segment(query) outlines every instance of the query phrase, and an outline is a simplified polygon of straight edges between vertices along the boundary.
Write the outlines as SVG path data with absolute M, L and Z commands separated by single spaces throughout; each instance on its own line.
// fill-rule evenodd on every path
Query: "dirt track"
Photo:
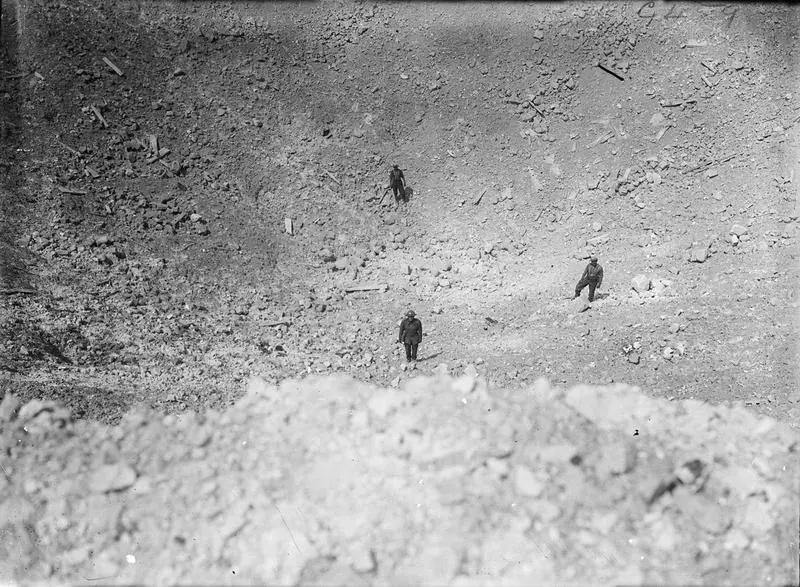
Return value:
M 241 395 L 251 374 L 272 382 L 312 374 L 342 373 L 394 389 L 445 362 L 454 373 L 475 372 L 494 389 L 523 388 L 542 376 L 561 385 L 625 383 L 640 386 L 649 396 L 716 406 L 732 402 L 797 426 L 797 279 L 798 11 L 783 5 L 512 4 L 490 12 L 451 4 L 276 3 L 267 5 L 104 2 L 36 2 L 19 13 L 16 43 L 6 44 L 1 82 L 0 370 L 2 394 L 58 400 L 80 418 L 115 424 L 131 406 L 165 412 L 229 408 Z M 406 371 L 396 339 L 396 322 L 409 305 L 421 316 L 427 332 L 416 371 Z M 607 274 L 598 301 L 568 300 L 589 254 L 598 254 Z M 415 195 L 398 210 L 382 194 L 391 163 L 402 166 Z M 372 285 L 378 290 L 349 294 L 346 289 Z

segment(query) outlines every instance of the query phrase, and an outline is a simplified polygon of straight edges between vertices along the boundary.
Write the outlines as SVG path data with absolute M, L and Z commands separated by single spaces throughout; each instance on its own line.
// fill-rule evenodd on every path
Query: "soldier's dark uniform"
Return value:
M 575 298 L 579 297 L 582 290 L 588 285 L 589 289 L 588 301 L 593 301 L 596 288 L 602 284 L 603 278 L 603 268 L 598 264 L 598 260 L 596 257 L 592 257 L 575 289 Z
M 405 347 L 406 357 L 407 361 L 417 361 L 417 352 L 418 346 L 422 339 L 423 333 L 421 321 L 415 316 L 414 310 L 409 310 L 400 325 L 399 342 L 403 343 Z
M 406 199 L 404 174 L 397 165 L 394 165 L 392 170 L 390 172 L 390 176 L 389 180 L 396 202 L 403 200 L 404 202 Z

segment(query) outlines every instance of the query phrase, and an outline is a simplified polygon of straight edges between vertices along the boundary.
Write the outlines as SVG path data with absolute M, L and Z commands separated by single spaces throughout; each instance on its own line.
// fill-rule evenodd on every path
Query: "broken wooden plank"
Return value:
M 611 138 L 615 135 L 615 131 L 611 131 L 603 135 L 602 135 L 597 138 L 591 143 L 586 148 L 591 148 L 599 144 L 607 142 Z
M 57 141 L 60 145 L 69 151 L 73 154 L 79 157 L 81 156 L 81 153 L 77 150 L 67 145 L 61 141 Z
M 57 189 L 62 193 L 76 195 L 85 195 L 89 192 L 82 190 L 76 188 L 72 188 L 61 186 L 57 186 Z
M 100 175 L 98 171 L 91 167 L 87 166 L 85 168 L 85 172 L 89 175 L 94 179 L 96 179 L 100 177 Z
M 710 161 L 697 166 L 682 173 L 692 173 L 703 170 L 713 165 L 716 165 L 727 162 L 738 155 L 735 153 L 724 158 Z
M 23 78 L 28 76 L 32 74 L 32 72 L 29 72 L 25 73 L 20 73 L 3 76 L 1 79 L 6 80 L 11 80 Z
M 291 326 L 291 323 L 286 321 L 277 321 L 279 322 L 274 322 L 266 324 L 265 326 L 268 327 L 284 326 L 288 327 Z
M 323 172 L 328 176 L 336 183 L 340 185 L 341 185 L 341 182 L 330 172 L 326 170 Z
M 482 198 L 488 190 L 488 188 L 484 188 L 480 193 L 477 198 L 473 201 L 473 205 L 477 205 L 481 202 Z
M 167 148 L 161 148 L 158 153 L 152 156 L 146 160 L 147 164 L 151 164 L 155 162 L 169 154 L 171 150 Z
M 150 134 L 152 135 L 148 135 L 149 145 L 150 150 L 153 154 L 157 154 L 159 152 L 159 148 L 158 139 L 156 135 Z
M 668 126 L 664 126 L 666 127 L 662 127 L 656 135 L 655 138 L 655 142 L 658 142 L 664 135 L 666 131 L 671 127 Z
M 544 117 L 544 113 L 536 106 L 532 100 L 528 100 L 527 104 L 531 106 L 543 119 Z
M 91 105 L 91 109 L 94 114 L 104 127 L 104 128 L 108 128 L 108 126 L 109 126 L 107 122 L 104 118 L 100 111 L 95 105 Z
M 285 226 L 285 230 L 287 234 L 292 235 L 294 234 L 293 229 L 293 223 L 292 219 L 287 217 L 284 222 Z
M 598 62 L 597 65 L 599 68 L 620 80 L 620 81 L 624 81 L 623 77 L 617 73 L 606 67 L 601 63 Z
M 372 291 L 384 291 L 388 290 L 388 285 L 384 284 L 372 284 L 368 285 L 358 286 L 353 286 L 345 287 L 344 290 L 347 293 L 359 292 Z
M 22 294 L 31 295 L 36 294 L 39 292 L 32 289 L 16 288 L 11 289 L 4 289 L 0 290 L 0 294 L 5 295 L 9 295 Z
M 716 71 L 710 64 L 705 61 L 701 61 L 701 64 L 708 69 L 711 73 L 715 75 L 717 73 Z
M 123 76 L 123 72 L 112 62 L 107 58 L 103 56 L 103 60 L 118 76 Z

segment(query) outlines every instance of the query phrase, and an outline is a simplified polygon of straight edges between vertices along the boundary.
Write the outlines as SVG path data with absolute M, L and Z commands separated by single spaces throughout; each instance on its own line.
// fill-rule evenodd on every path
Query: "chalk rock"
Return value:
M 651 286 L 651 282 L 650 278 L 642 274 L 637 274 L 631 281 L 631 285 L 632 289 L 639 293 L 645 292 L 649 290 Z

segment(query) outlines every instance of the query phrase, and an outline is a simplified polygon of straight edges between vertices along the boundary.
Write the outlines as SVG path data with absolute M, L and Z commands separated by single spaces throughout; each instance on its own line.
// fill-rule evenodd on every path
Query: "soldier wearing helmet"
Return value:
M 423 333 L 421 321 L 416 317 L 414 310 L 410 310 L 406 313 L 406 317 L 401 321 L 398 342 L 401 342 L 405 345 L 406 359 L 409 362 L 417 360 L 417 352 L 418 346 L 422 339 Z

